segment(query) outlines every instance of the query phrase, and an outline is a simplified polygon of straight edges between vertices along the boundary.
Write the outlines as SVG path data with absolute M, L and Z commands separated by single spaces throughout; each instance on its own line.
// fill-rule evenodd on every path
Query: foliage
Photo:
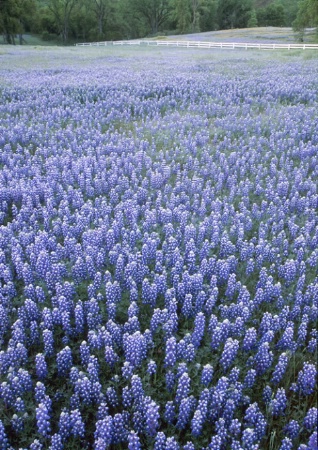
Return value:
M 246 27 L 252 10 L 252 0 L 243 0 L 239 2 L 235 0 L 226 0 L 218 2 L 218 24 L 221 29 L 244 28 Z
M 260 9 L 257 14 L 257 20 L 259 25 L 262 26 L 277 26 L 275 27 L 284 26 L 285 24 L 285 13 L 283 5 L 280 3 L 272 3 L 263 9 Z
M 22 32 L 26 29 L 28 24 L 30 24 L 32 16 L 35 10 L 36 5 L 34 0 L 2 0 L 0 3 L 0 33 L 3 33 L 6 43 L 11 44 L 15 44 L 15 37 L 18 33 L 20 36 L 19 44 L 23 44 L 22 37 Z
M 250 11 L 250 15 L 247 23 L 247 27 L 249 28 L 253 28 L 258 26 L 258 21 L 255 9 L 253 9 Z
M 144 28 L 147 34 L 155 35 L 159 31 L 160 27 L 164 25 L 171 13 L 171 8 L 169 0 L 129 0 L 129 8 L 136 20 L 140 22 Z
M 43 33 L 45 39 L 59 39 L 64 44 L 76 41 L 92 41 L 130 39 L 161 34 L 166 34 L 168 29 L 170 34 L 206 31 L 225 29 L 264 26 L 290 26 L 295 19 L 294 26 L 300 32 L 306 25 L 316 26 L 316 0 L 305 0 L 300 3 L 298 16 L 296 21 L 297 7 L 297 0 L 284 0 L 265 2 L 254 2 L 250 0 L 121 0 L 114 2 L 110 0 L 2 0 L 0 7 L 0 29 L 7 43 L 15 43 L 15 37 L 18 33 L 23 44 L 23 33 L 28 32 L 39 34 Z
M 49 11 L 51 12 L 55 22 L 55 24 L 58 30 L 58 34 L 61 35 L 63 43 L 66 44 L 69 38 L 70 21 L 74 10 L 80 6 L 80 0 L 48 0 L 48 3 L 47 3 Z
M 293 23 L 294 30 L 300 33 L 300 38 L 302 41 L 304 29 L 309 26 L 310 27 L 316 27 L 318 33 L 318 0 L 303 0 L 299 3 L 299 7 L 296 19 Z

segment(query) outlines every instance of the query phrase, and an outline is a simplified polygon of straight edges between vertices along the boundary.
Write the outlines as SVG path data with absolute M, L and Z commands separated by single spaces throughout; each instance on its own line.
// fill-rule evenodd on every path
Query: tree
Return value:
M 130 0 L 130 7 L 136 19 L 143 22 L 148 30 L 152 35 L 155 35 L 171 14 L 171 8 L 169 0 Z
M 293 21 L 295 20 L 297 15 L 298 7 L 299 0 L 279 0 L 282 5 L 284 9 L 285 25 L 288 26 L 292 26 Z
M 318 32 L 318 0 L 303 0 L 299 3 L 299 7 L 295 21 L 293 22 L 293 26 L 294 30 L 299 32 L 301 41 L 303 39 L 304 29 L 309 26 L 316 27 Z
M 216 10 L 216 0 L 174 0 L 174 7 L 172 16 L 176 23 L 178 33 L 184 33 L 188 31 L 195 32 L 199 32 L 203 30 L 210 30 L 215 28 Z
M 49 9 L 53 15 L 54 19 L 59 31 L 59 33 L 62 37 L 62 40 L 64 44 L 68 42 L 69 36 L 69 30 L 71 17 L 73 12 L 75 8 L 81 5 L 81 0 L 48 0 L 47 5 Z
M 217 29 L 218 25 L 217 20 L 217 0 L 207 0 L 204 6 L 201 11 L 200 24 L 200 31 L 209 31 Z
M 15 36 L 19 29 L 18 11 L 18 7 L 17 3 L 13 0 L 2 0 L 0 4 L 0 29 L 3 34 L 5 42 L 9 44 L 15 44 Z
M 235 0 L 220 0 L 218 6 L 218 23 L 220 29 L 245 28 L 248 22 L 252 8 L 252 0 L 243 0 L 239 1 Z
M 247 23 L 247 27 L 250 28 L 254 28 L 258 26 L 258 22 L 256 12 L 254 8 L 250 13 L 250 16 Z
M 104 28 L 105 22 L 107 17 L 109 17 L 112 10 L 111 5 L 109 0 L 91 0 L 91 3 L 94 14 L 97 21 L 98 27 L 98 37 L 100 38 L 104 37 Z
M 260 26 L 274 26 L 279 27 L 284 25 L 285 23 L 285 16 L 284 7 L 279 3 L 272 3 L 274 4 L 269 4 L 266 8 L 260 9 L 257 16 L 258 22 Z
M 101 38 L 98 33 L 97 28 L 98 27 L 96 17 L 92 9 L 90 1 L 84 1 L 80 8 L 75 8 L 71 18 L 70 25 L 70 30 L 69 35 L 75 36 L 76 40 L 88 41 L 92 40 L 95 41 Z
M 204 8 L 204 0 L 191 0 L 191 13 L 192 17 L 191 26 L 191 31 L 194 32 L 199 32 L 200 30 L 200 11 L 203 6 Z
M 19 43 L 22 44 L 23 40 L 22 34 L 24 30 L 26 22 L 30 19 L 35 9 L 35 4 L 33 0 L 0 0 L 0 32 L 2 32 L 4 36 L 4 41 L 9 44 L 15 44 L 15 36 L 19 34 Z
M 190 28 L 191 18 L 190 4 L 189 0 L 175 0 L 173 6 L 172 17 L 175 21 L 176 23 L 177 31 L 179 34 L 183 34 L 189 31 Z

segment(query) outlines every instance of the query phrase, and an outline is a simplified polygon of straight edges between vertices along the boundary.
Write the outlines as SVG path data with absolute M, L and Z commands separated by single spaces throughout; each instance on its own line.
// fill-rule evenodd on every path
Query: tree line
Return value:
M 23 33 L 32 33 L 41 35 L 44 40 L 60 40 L 64 45 L 76 41 L 88 41 L 130 39 L 161 34 L 181 34 L 226 29 L 265 26 L 292 26 L 301 33 L 306 26 L 318 27 L 318 0 L 248 0 L 0 0 L 0 30 L 6 43 L 13 44 L 17 42 L 23 45 Z

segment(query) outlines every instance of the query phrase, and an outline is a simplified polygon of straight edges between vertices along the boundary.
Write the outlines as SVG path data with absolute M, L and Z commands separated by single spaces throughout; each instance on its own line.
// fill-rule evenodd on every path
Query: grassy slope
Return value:
M 250 42 L 265 43 L 269 42 L 286 43 L 291 43 L 298 42 L 297 37 L 291 28 L 287 27 L 261 27 L 257 28 L 238 29 L 215 31 L 200 33 L 167 37 L 167 39 L 173 37 L 182 40 L 199 40 L 204 41 L 227 42 Z M 308 29 L 305 34 L 304 41 L 309 43 L 314 41 L 315 35 L 315 31 L 311 29 Z
M 297 37 L 291 27 L 259 27 L 257 28 L 236 29 L 228 30 L 214 31 L 199 33 L 180 35 L 166 36 L 158 37 L 161 39 L 169 39 L 188 40 L 203 41 L 226 42 L 248 42 L 265 43 L 269 42 L 286 43 L 291 43 L 298 42 Z M 61 45 L 60 41 L 43 41 L 40 36 L 27 34 L 29 35 L 24 35 L 24 38 L 26 45 L 39 46 L 52 46 Z M 305 34 L 304 42 L 310 43 L 315 41 L 316 34 L 313 29 L 308 29 Z M 157 37 L 153 39 L 159 39 Z M 0 39 L 0 44 L 2 43 Z

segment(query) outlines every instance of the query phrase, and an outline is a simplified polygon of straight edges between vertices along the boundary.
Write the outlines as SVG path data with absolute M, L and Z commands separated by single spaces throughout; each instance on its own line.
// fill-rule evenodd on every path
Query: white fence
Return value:
M 87 47 L 98 46 L 114 46 L 118 45 L 121 46 L 125 45 L 134 46 L 151 46 L 191 48 L 202 48 L 239 49 L 257 49 L 261 50 L 302 49 L 302 50 L 311 49 L 318 50 L 318 44 L 307 44 L 299 43 L 293 44 L 271 43 L 246 43 L 230 42 L 222 43 L 216 42 L 190 41 L 146 40 L 124 40 L 122 41 L 106 41 L 102 42 L 80 43 L 76 44 L 76 46 L 83 46 Z

